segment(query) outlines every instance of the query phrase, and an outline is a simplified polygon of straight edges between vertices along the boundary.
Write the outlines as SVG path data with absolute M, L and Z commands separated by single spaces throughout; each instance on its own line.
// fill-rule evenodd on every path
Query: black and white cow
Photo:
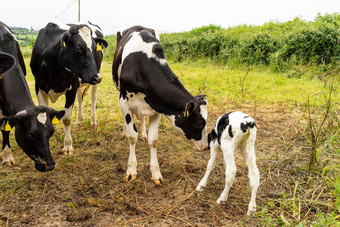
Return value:
M 8 27 L 4 23 L 0 22 L 0 51 L 7 53 L 15 58 L 15 63 L 11 69 L 4 73 L 0 80 L 0 99 L 1 117 L 8 116 L 1 119 L 2 124 L 1 131 L 3 136 L 2 159 L 2 163 L 6 165 L 11 166 L 15 163 L 9 143 L 9 135 L 11 126 L 15 126 L 15 138 L 18 144 L 23 150 L 35 163 L 35 168 L 40 171 L 46 171 L 54 169 L 55 163 L 51 155 L 49 145 L 49 139 L 55 131 L 51 121 L 56 121 L 64 116 L 65 111 L 56 111 L 48 107 L 36 106 L 33 101 L 25 78 L 26 70 L 23 58 L 17 41 L 15 37 Z
M 197 150 L 204 150 L 208 147 L 207 138 L 206 122 L 207 114 L 207 104 L 205 96 L 201 95 L 194 97 L 189 93 L 169 67 L 165 58 L 163 49 L 155 35 L 154 30 L 140 26 L 135 26 L 125 30 L 123 33 L 117 32 L 117 46 L 112 66 L 113 78 L 115 85 L 120 91 L 120 104 L 122 113 L 125 120 L 125 125 L 124 134 L 128 138 L 130 150 L 126 175 L 126 179 L 136 180 L 137 171 L 137 162 L 135 152 L 135 146 L 138 138 L 138 134 L 133 119 L 133 114 L 141 119 L 145 116 L 149 116 L 149 124 L 148 141 L 151 153 L 150 168 L 154 184 L 160 184 L 163 179 L 158 163 L 157 156 L 158 126 L 163 113 L 170 121 L 176 130 L 189 141 L 190 141 Z
M 6 72 L 14 65 L 16 61 L 15 62 L 15 58 L 10 55 L 5 53 L 6 52 L 0 52 L 0 78 L 2 78 L 2 77 L 1 73 L 2 74 Z
M 79 77 L 82 82 L 95 85 L 101 82 L 101 76 L 99 72 L 95 61 L 95 57 L 97 50 L 97 42 L 100 45 L 105 42 L 102 37 L 92 38 L 92 30 L 86 25 L 62 25 L 51 22 L 39 31 L 32 53 L 30 65 L 35 79 L 35 88 L 39 104 L 49 106 L 49 99 L 54 103 L 60 96 L 65 94 L 66 98 L 65 109 L 65 115 L 62 119 L 65 127 L 64 153 L 68 154 L 72 154 L 73 150 L 72 140 L 70 130 L 72 110 L 77 91 L 80 85 Z
M 91 86 L 91 102 L 92 106 L 91 113 L 91 126 L 97 126 L 96 104 L 97 100 L 98 92 L 98 84 L 92 85 L 92 86 L 88 83 L 81 83 L 80 86 L 77 91 L 78 108 L 76 120 L 75 125 L 80 126 L 82 125 L 83 117 L 83 99 L 87 92 L 90 86 Z M 108 44 L 104 39 L 101 44 L 97 43 L 97 50 L 95 55 L 95 59 L 98 71 L 100 72 L 101 70 L 101 65 L 103 57 L 103 50 L 107 48 Z M 94 39 L 99 37 L 103 39 L 104 37 L 103 33 L 100 27 L 88 21 L 85 25 L 89 26 L 92 31 L 92 36 Z

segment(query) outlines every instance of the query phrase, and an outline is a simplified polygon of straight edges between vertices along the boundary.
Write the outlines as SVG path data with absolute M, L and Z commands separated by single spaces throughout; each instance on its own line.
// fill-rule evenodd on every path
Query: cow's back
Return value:
M 53 23 L 48 23 L 46 26 L 39 31 L 36 41 L 33 48 L 32 53 L 30 65 L 33 73 L 35 76 L 39 74 L 38 70 L 40 69 L 41 63 L 43 59 L 44 50 L 45 51 L 46 51 L 50 45 L 56 42 L 61 42 L 62 35 L 67 31 L 65 29 L 61 29 L 57 24 Z

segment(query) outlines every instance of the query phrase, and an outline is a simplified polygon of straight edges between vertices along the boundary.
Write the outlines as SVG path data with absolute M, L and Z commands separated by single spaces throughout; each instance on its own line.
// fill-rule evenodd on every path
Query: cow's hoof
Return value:
M 196 191 L 201 192 L 203 191 L 204 187 L 200 185 L 199 184 L 196 188 Z
M 98 125 L 97 122 L 93 122 L 95 123 L 91 123 L 90 126 L 95 129 L 99 126 Z
M 163 184 L 162 183 L 163 179 L 153 179 L 153 182 L 155 186 L 159 186 Z
M 137 179 L 137 175 L 135 174 L 133 175 L 127 174 L 125 178 L 125 181 L 129 181 L 132 182 L 136 180 Z
M 225 203 L 226 201 L 227 200 L 222 200 L 220 197 L 217 201 L 217 204 L 221 205 Z
M 82 127 L 82 122 L 80 121 L 76 121 L 74 125 L 76 127 Z
M 71 146 L 65 147 L 63 151 L 61 153 L 62 155 L 66 155 L 70 156 L 73 155 L 73 149 L 72 144 Z
M 4 166 L 11 167 L 15 165 L 17 163 L 13 160 L 9 161 L 3 161 L 2 163 Z

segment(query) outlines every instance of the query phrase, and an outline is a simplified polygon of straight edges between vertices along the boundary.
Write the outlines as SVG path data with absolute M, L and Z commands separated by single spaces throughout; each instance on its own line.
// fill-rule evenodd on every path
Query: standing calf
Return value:
M 248 176 L 250 181 L 250 185 L 252 189 L 251 198 L 248 208 L 247 216 L 256 209 L 256 204 L 255 200 L 260 178 L 259 171 L 257 167 L 254 146 L 256 138 L 256 123 L 251 117 L 241 112 L 232 112 L 227 114 L 223 114 L 216 122 L 213 129 L 208 136 L 208 141 L 210 149 L 210 157 L 205 174 L 196 189 L 198 191 L 203 191 L 203 188 L 206 186 L 208 178 L 215 165 L 216 156 L 219 149 L 222 150 L 225 162 L 226 174 L 225 186 L 224 190 L 216 202 L 220 204 L 227 200 L 229 191 L 234 181 L 237 169 L 234 154 L 236 149 L 240 148 L 245 159 L 245 161 L 248 167 Z

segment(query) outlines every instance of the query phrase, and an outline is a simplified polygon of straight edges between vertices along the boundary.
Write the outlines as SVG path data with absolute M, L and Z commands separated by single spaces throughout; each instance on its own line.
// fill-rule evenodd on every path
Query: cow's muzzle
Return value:
M 99 73 L 94 77 L 93 77 L 91 82 L 89 83 L 93 85 L 100 83 L 102 79 L 102 77 L 100 73 Z
M 36 170 L 40 171 L 41 172 L 45 172 L 53 170 L 55 167 L 55 162 L 52 162 L 47 164 L 39 162 L 35 162 L 35 166 Z

